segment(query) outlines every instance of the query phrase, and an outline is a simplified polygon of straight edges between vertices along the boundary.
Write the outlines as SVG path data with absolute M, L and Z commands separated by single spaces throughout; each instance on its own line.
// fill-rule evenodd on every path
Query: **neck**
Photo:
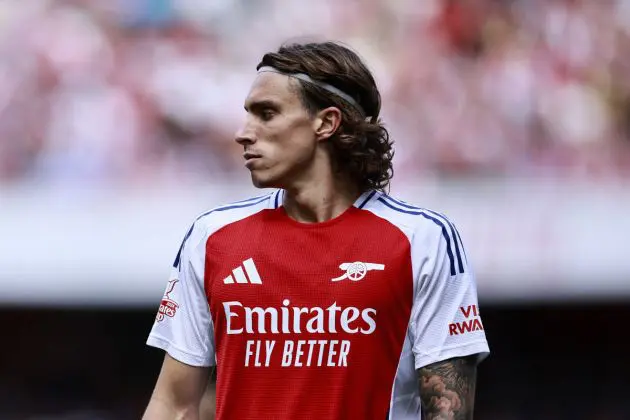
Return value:
M 305 223 L 316 223 L 330 220 L 340 215 L 350 207 L 351 207 L 361 194 L 361 191 L 352 183 L 347 180 L 332 176 L 332 173 L 318 179 L 312 178 L 308 181 L 300 184 L 285 188 L 284 206 L 285 210 L 290 217 L 297 221 Z

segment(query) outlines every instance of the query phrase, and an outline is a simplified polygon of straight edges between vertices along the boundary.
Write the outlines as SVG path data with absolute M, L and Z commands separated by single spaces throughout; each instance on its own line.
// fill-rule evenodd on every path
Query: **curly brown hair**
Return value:
M 340 43 L 330 42 L 294 43 L 281 46 L 278 51 L 265 54 L 256 69 L 269 65 L 283 73 L 304 73 L 314 80 L 334 86 L 353 98 L 361 107 L 362 111 L 342 98 L 312 83 L 298 79 L 302 103 L 311 115 L 315 115 L 319 110 L 333 106 L 341 110 L 342 118 L 340 126 L 327 144 L 331 153 L 334 169 L 348 175 L 363 192 L 370 189 L 381 190 L 387 188 L 393 175 L 392 159 L 394 154 L 389 134 L 379 117 L 381 106 L 381 97 L 371 72 L 356 53 Z

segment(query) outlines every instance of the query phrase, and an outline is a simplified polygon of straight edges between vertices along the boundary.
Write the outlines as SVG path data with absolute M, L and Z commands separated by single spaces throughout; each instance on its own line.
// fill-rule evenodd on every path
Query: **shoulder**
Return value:
M 279 202 L 280 190 L 276 190 L 266 194 L 218 206 L 204 212 L 196 217 L 185 235 L 180 247 L 174 263 L 175 267 L 179 266 L 182 253 L 186 249 L 197 249 L 198 246 L 206 241 L 212 234 L 225 227 L 254 215 L 264 210 L 278 208 Z
M 411 244 L 413 254 L 418 251 L 423 255 L 430 255 L 435 259 L 439 259 L 441 255 L 450 261 L 450 271 L 452 275 L 464 272 L 466 264 L 465 253 L 460 235 L 454 222 L 444 214 L 434 210 L 414 205 L 381 192 L 375 194 L 363 208 L 386 220 L 404 232 Z
M 280 190 L 275 190 L 266 194 L 242 200 L 221 205 L 208 210 L 198 216 L 193 223 L 193 228 L 199 232 L 203 231 L 208 235 L 226 226 L 254 215 L 264 210 L 278 208 L 279 202 Z
M 381 192 L 376 192 L 363 208 L 371 212 L 397 226 L 407 234 L 415 236 L 420 235 L 439 236 L 445 231 L 456 230 L 455 225 L 447 216 L 435 210 L 408 203 L 391 195 Z

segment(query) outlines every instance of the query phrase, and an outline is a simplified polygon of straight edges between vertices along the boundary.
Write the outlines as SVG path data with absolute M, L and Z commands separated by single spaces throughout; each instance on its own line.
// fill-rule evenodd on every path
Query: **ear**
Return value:
M 341 124 L 342 116 L 341 111 L 335 107 L 328 107 L 318 112 L 313 122 L 315 135 L 318 141 L 322 141 L 331 137 L 337 130 Z

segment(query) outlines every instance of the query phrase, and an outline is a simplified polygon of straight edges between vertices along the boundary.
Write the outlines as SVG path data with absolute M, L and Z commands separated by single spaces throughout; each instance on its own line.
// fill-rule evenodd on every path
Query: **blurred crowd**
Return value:
M 293 0 L 22 0 L 0 2 L 0 184 L 27 182 L 88 185 L 195 181 L 227 176 L 242 167 L 240 148 L 231 140 L 244 114 L 242 105 L 262 54 L 289 40 L 332 38 L 346 42 L 364 57 L 376 75 L 384 99 L 382 117 L 396 142 L 396 178 L 406 183 L 422 176 L 531 176 L 621 179 L 630 174 L 630 2 L 619 0 L 327 0 L 312 2 Z

